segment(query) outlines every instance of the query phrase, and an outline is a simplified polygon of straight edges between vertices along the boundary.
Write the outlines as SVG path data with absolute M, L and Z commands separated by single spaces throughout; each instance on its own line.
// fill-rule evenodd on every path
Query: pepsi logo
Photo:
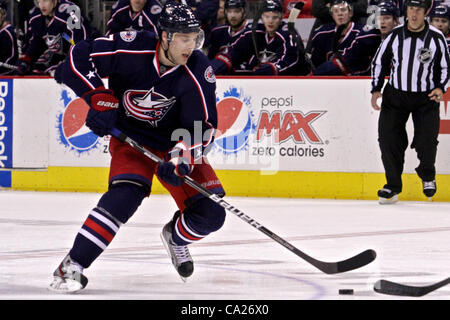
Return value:
M 89 108 L 89 107 L 83 99 L 77 98 L 72 99 L 66 89 L 61 91 L 61 99 L 63 102 L 64 108 L 57 114 L 57 125 L 59 142 L 67 148 L 80 154 L 91 150 L 99 146 L 99 137 L 93 133 L 90 129 L 85 126 L 85 121 Z
M 218 121 L 218 126 L 214 143 L 216 148 L 224 154 L 235 154 L 242 150 L 246 150 L 249 144 L 250 135 L 255 132 L 256 126 L 251 108 L 250 98 L 243 96 L 242 91 L 232 87 L 225 93 L 222 99 L 218 99 L 217 103 Z

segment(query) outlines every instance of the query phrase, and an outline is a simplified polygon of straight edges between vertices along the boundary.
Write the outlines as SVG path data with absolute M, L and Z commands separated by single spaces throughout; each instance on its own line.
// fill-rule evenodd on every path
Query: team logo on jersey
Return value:
M 265 50 L 259 52 L 259 59 L 261 63 L 271 62 L 276 60 L 276 56 L 277 56 L 275 52 L 267 51 L 267 49 L 263 49 Z
M 70 93 L 65 89 L 61 91 L 61 100 L 63 104 L 63 108 L 57 115 L 57 121 L 58 139 L 60 143 L 70 150 L 82 154 L 90 151 L 100 146 L 100 138 L 85 126 L 85 122 L 86 116 L 89 110 L 89 107 L 83 99 L 79 98 L 72 98 Z
M 59 49 L 61 46 L 61 39 L 62 39 L 60 34 L 55 35 L 51 35 L 47 33 L 47 34 L 43 36 L 43 38 L 48 48 L 52 48 L 55 51 L 59 50 Z
M 212 66 L 208 66 L 210 67 L 207 67 L 204 73 L 205 78 L 207 82 L 214 83 L 216 82 L 216 79 Z
M 168 98 L 161 94 L 154 91 L 154 87 L 149 90 L 128 90 L 124 93 L 123 102 L 127 115 L 139 120 L 149 122 L 152 126 L 157 127 L 159 121 L 164 117 L 174 104 L 176 101 L 175 97 Z
M 247 150 L 248 148 L 250 135 L 256 131 L 256 125 L 255 116 L 251 108 L 251 97 L 245 96 L 242 90 L 235 87 L 231 87 L 223 93 L 223 97 L 221 98 L 217 95 L 218 127 L 215 137 L 214 144 L 217 149 L 224 154 L 236 154 L 242 150 Z
M 159 5 L 153 5 L 151 8 L 151 14 L 155 15 L 161 13 L 162 9 Z
M 421 63 L 427 63 L 431 61 L 432 57 L 432 53 L 431 49 L 427 48 L 420 48 L 419 51 L 418 58 Z
M 136 38 L 137 32 L 132 30 L 126 30 L 128 31 L 124 31 L 120 32 L 120 36 L 123 41 L 127 42 L 131 42 Z

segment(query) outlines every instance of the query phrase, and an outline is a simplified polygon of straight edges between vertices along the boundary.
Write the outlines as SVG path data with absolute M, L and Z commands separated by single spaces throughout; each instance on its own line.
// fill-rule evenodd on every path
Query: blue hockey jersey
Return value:
M 29 27 L 30 38 L 26 47 L 25 55 L 30 62 L 38 64 L 42 66 L 41 71 L 47 71 L 49 67 L 57 64 L 64 59 L 72 42 L 76 43 L 87 38 L 87 30 L 83 22 L 82 16 L 79 23 L 73 27 L 73 19 L 68 10 L 70 6 L 75 6 L 71 1 L 59 0 L 56 6 L 54 16 L 50 18 L 43 16 L 39 8 L 35 7 L 30 14 Z
M 228 24 L 220 25 L 212 29 L 210 36 L 209 42 L 210 46 L 208 52 L 208 59 L 214 59 L 217 54 L 222 54 L 227 53 L 232 43 L 234 43 L 241 35 L 250 30 L 248 23 L 246 23 L 238 30 L 234 32 Z M 240 65 L 234 68 L 234 72 L 237 73 L 249 72 L 247 64 L 245 62 Z
M 270 64 L 272 68 L 271 74 L 276 75 L 300 75 L 299 66 L 303 66 L 305 62 L 304 55 L 300 54 L 305 51 L 298 47 L 297 43 L 288 30 L 287 25 L 284 21 L 272 38 L 268 35 L 263 24 L 258 24 L 256 31 L 255 41 L 258 52 L 258 57 L 255 53 L 255 48 L 252 35 L 252 30 L 247 30 L 232 44 L 227 53 L 218 55 L 212 63 L 215 71 L 220 74 L 224 74 L 228 73 L 243 63 L 247 63 L 250 70 L 257 68 L 262 64 Z M 305 74 L 309 73 L 309 69 L 306 73 Z
M 335 23 L 331 23 L 322 26 L 316 29 L 312 38 L 311 47 L 311 60 L 314 66 L 317 67 L 323 63 L 330 60 L 333 56 L 333 45 L 337 28 Z M 350 46 L 350 45 L 363 28 L 363 25 L 354 22 L 350 22 L 348 28 L 346 32 L 341 39 L 337 42 L 337 51 L 342 55 L 345 49 Z
M 127 30 L 148 30 L 157 33 L 157 24 L 158 18 L 162 10 L 162 4 L 157 0 L 148 0 L 142 10 L 138 13 L 134 13 L 131 7 L 129 0 L 119 0 L 113 5 L 110 18 L 107 23 L 107 35 Z
M 103 86 L 102 78 L 108 77 L 109 87 L 120 101 L 117 128 L 140 143 L 155 149 L 165 151 L 174 146 L 178 140 L 180 133 L 190 133 L 190 135 L 184 134 L 182 141 L 188 145 L 196 160 L 203 155 L 203 151 L 213 140 L 215 128 L 217 128 L 216 91 L 215 76 L 207 58 L 200 50 L 194 51 L 186 65 L 167 68 L 160 66 L 158 56 L 159 43 L 156 35 L 148 31 L 125 31 L 105 37 L 84 41 L 72 47 L 65 63 L 60 66 L 55 74 L 55 79 L 68 85 L 79 97 L 89 91 Z M 172 133 L 179 128 L 186 129 L 172 138 Z
M 345 48 L 342 55 L 339 57 L 334 57 L 329 61 L 323 63 L 314 70 L 313 75 L 349 75 L 353 76 L 366 75 L 370 75 L 371 66 L 371 62 L 381 42 L 381 33 L 379 29 L 371 29 L 369 30 L 363 30 L 354 40 L 349 47 Z
M 1 29 L 0 30 L 0 62 L 12 65 L 15 65 L 17 61 L 18 55 L 17 40 L 14 28 L 11 24 L 8 24 Z M 14 70 L 0 66 L 0 75 L 12 74 Z

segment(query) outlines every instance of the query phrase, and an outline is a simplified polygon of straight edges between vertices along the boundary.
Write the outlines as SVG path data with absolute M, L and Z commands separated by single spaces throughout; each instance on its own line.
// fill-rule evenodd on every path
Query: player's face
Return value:
M 130 0 L 130 4 L 134 12 L 138 12 L 142 10 L 145 5 L 147 1 L 148 0 Z
M 172 39 L 169 44 L 168 54 L 174 64 L 178 65 L 185 65 L 192 53 L 197 47 L 198 43 L 198 39 L 199 33 L 195 32 L 190 33 L 175 33 Z
M 217 20 L 221 20 L 225 18 L 225 12 L 224 5 L 225 1 L 224 0 L 220 0 L 219 3 L 219 8 L 217 14 Z
M 229 23 L 231 27 L 236 27 L 240 26 L 244 18 L 244 9 L 242 8 L 230 8 L 226 10 L 225 11 L 225 12 L 228 22 Z
M 342 25 L 348 23 L 351 19 L 353 15 L 353 11 L 349 9 L 348 5 L 342 4 L 338 4 L 331 7 L 331 15 L 337 26 Z
M 396 21 L 392 15 L 381 15 L 377 18 L 379 19 L 378 22 L 380 29 L 382 35 L 385 35 L 389 33 L 396 25 L 397 24 Z
M 264 25 L 267 32 L 272 33 L 276 31 L 279 27 L 281 25 L 282 19 L 281 14 L 282 13 L 269 11 L 270 12 L 264 12 L 261 17 Z
M 57 0 L 38 0 L 38 4 L 39 8 L 44 16 L 47 16 L 52 15 L 54 9 L 56 5 Z
M 4 27 L 3 26 L 4 21 L 5 23 L 6 14 L 5 10 L 1 9 L 0 10 L 0 28 Z
M 425 8 L 414 6 L 407 6 L 408 29 L 414 32 L 415 31 L 419 31 L 424 27 L 425 23 Z
M 433 17 L 431 20 L 431 25 L 432 25 L 438 29 L 445 35 L 446 35 L 449 33 L 450 27 L 450 21 L 446 18 L 437 17 Z

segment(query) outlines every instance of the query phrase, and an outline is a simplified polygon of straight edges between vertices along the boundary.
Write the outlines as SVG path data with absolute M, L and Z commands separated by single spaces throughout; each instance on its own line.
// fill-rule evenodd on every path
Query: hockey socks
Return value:
M 184 213 L 177 215 L 179 216 L 174 218 L 174 223 L 173 227 L 172 238 L 173 242 L 177 245 L 187 245 L 194 242 L 198 241 L 204 238 L 207 234 L 203 235 L 199 233 L 194 229 L 190 225 L 189 220 Z
M 76 236 L 74 244 L 69 254 L 72 259 L 80 264 L 84 268 L 88 268 L 91 264 L 106 248 L 113 239 L 120 227 L 121 223 L 101 207 L 95 207 L 90 213 Z

